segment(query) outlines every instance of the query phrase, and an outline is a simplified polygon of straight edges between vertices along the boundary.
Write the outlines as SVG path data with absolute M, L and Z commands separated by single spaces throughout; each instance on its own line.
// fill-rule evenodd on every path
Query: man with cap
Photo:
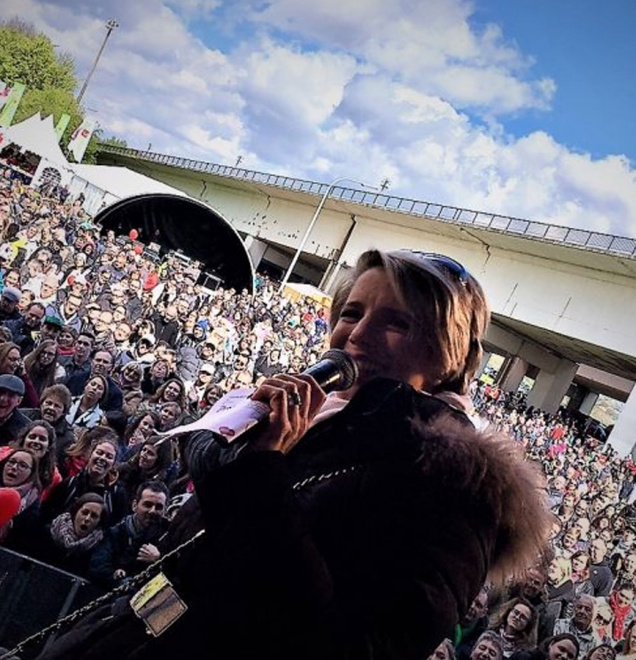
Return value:
M 18 289 L 10 286 L 6 286 L 0 295 L 0 322 L 19 319 L 21 315 L 18 308 L 18 304 L 22 296 L 22 292 Z
M 64 325 L 61 319 L 56 316 L 46 316 L 42 324 L 40 335 L 40 341 L 48 339 L 56 341 Z
M 17 376 L 10 374 L 2 374 L 0 377 L 0 446 L 6 445 L 16 440 L 20 431 L 31 422 L 30 420 L 19 411 L 18 407 L 22 401 L 25 391 L 25 386 L 23 381 Z

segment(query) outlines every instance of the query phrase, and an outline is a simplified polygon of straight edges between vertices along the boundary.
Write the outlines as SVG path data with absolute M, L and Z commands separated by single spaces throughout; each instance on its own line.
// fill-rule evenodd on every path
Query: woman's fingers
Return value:
M 271 410 L 268 427 L 264 429 L 258 441 L 260 446 L 283 451 L 289 451 L 304 434 L 308 428 L 312 418 L 320 408 L 326 396 L 312 377 L 306 376 L 292 376 L 283 374 L 265 380 L 252 396 L 253 399 L 267 402 Z

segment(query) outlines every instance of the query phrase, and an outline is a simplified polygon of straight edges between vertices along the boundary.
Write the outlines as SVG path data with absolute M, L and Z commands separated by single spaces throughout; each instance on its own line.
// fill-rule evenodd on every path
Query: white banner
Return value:
M 72 155 L 76 162 L 80 163 L 83 157 L 91 137 L 96 127 L 96 121 L 89 119 L 85 119 L 82 123 L 72 134 L 68 147 L 69 153 Z

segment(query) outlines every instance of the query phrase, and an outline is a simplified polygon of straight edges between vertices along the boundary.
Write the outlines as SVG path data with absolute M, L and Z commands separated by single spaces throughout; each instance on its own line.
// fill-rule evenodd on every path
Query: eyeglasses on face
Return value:
M 17 459 L 9 459 L 6 463 L 7 466 L 16 468 L 22 471 L 30 471 L 32 468 L 32 466 L 25 462 Z
M 406 249 L 407 250 L 400 250 L 415 256 L 423 260 L 431 261 L 440 267 L 444 268 L 457 278 L 464 287 L 470 278 L 470 274 L 464 266 L 459 262 L 452 258 L 442 254 L 422 251 Z

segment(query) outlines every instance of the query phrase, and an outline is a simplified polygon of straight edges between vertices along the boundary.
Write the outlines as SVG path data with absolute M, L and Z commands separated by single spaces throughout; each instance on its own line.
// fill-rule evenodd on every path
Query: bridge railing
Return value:
M 608 234 L 508 216 L 390 195 L 334 185 L 329 194 L 330 199 L 345 201 L 419 217 L 424 217 L 459 225 L 471 225 L 495 231 L 563 245 L 632 258 L 636 258 L 636 238 Z M 290 190 L 321 196 L 328 190 L 329 184 L 185 158 L 153 152 L 102 144 L 100 149 L 107 153 L 115 154 L 168 166 L 245 181 L 260 183 Z

